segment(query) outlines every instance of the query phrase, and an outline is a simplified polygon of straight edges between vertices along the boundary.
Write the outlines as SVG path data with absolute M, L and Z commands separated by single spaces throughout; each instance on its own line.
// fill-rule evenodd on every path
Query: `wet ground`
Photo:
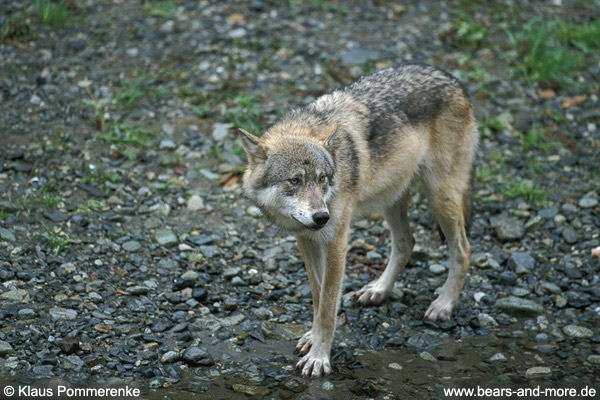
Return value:
M 446 387 L 600 387 L 600 262 L 590 251 L 600 245 L 600 104 L 600 83 L 598 2 L 519 2 L 502 6 L 480 2 L 423 2 L 219 1 L 72 1 L 66 3 L 17 1 L 0 3 L 0 384 L 140 387 L 146 399 L 207 398 L 441 398 Z M 240 179 L 245 159 L 233 126 L 258 134 L 284 112 L 376 69 L 408 60 L 437 64 L 462 80 L 475 105 L 482 139 L 475 172 L 475 214 L 470 238 L 474 255 L 455 318 L 439 325 L 421 319 L 447 272 L 447 252 L 418 190 L 414 191 L 409 218 L 418 244 L 390 299 L 379 307 L 359 308 L 349 300 L 351 293 L 380 274 L 389 256 L 388 232 L 380 214 L 353 223 L 338 331 L 332 351 L 335 374 L 316 380 L 302 379 L 293 368 L 295 342 L 310 325 L 312 309 L 308 281 L 294 239 L 277 231 L 241 196 Z

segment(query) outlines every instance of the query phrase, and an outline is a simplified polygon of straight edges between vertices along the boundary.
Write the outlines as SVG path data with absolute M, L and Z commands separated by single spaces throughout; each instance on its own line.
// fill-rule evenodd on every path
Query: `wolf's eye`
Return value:
M 324 182 L 325 182 L 326 177 L 325 175 L 321 175 L 319 179 L 319 182 L 323 183 Z
M 288 181 L 292 184 L 295 185 L 297 185 L 299 183 L 299 179 L 297 178 L 293 178 Z

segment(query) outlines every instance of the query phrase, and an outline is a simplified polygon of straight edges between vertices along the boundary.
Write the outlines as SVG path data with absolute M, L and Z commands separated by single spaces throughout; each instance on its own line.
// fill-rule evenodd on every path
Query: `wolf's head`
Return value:
M 301 232 L 307 230 L 319 230 L 326 225 L 330 217 L 328 207 L 338 188 L 335 166 L 329 150 L 331 140 L 338 127 L 334 124 L 319 132 L 296 134 L 272 130 L 264 140 L 240 129 L 242 142 L 249 159 L 249 163 L 244 178 L 243 186 L 244 194 L 260 208 L 265 216 L 283 229 L 294 232 Z

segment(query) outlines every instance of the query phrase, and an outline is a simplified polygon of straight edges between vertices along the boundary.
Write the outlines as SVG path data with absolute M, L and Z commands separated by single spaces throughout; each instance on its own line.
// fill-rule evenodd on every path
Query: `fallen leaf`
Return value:
M 240 181 L 240 177 L 236 175 L 235 175 L 230 178 L 230 179 L 225 182 L 223 186 L 226 187 L 230 186 L 239 182 Z
M 240 23 L 245 21 L 245 19 L 244 15 L 240 14 L 231 14 L 228 18 L 229 21 L 235 23 Z
M 550 89 L 542 89 L 538 90 L 537 94 L 540 99 L 545 100 L 551 100 L 555 98 L 556 97 L 556 93 L 553 89 L 549 88 Z
M 112 330 L 112 326 L 108 325 L 101 325 L 99 324 L 94 326 L 94 329 L 99 332 L 104 333 L 108 333 Z
M 130 293 L 126 291 L 118 289 L 115 291 L 119 294 L 124 295 L 130 295 Z
M 186 172 L 184 168 L 180 166 L 175 166 L 173 169 L 174 173 L 178 175 L 185 175 L 185 171 Z
M 570 98 L 563 100 L 562 105 L 563 108 L 567 109 L 579 104 L 582 103 L 587 100 L 587 95 L 582 95 L 571 98 Z

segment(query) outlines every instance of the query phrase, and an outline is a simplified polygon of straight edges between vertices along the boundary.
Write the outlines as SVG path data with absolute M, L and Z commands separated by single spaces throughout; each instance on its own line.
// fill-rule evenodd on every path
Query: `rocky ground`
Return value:
M 223 1 L 176 1 L 75 0 L 61 3 L 19 0 L 0 4 L 0 382 L 25 382 L 37 385 L 138 385 L 146 398 L 232 398 L 254 396 L 281 398 L 439 398 L 442 387 L 457 386 L 600 386 L 600 261 L 589 252 L 600 244 L 600 104 L 599 22 L 592 19 L 599 1 L 511 2 L 507 7 L 475 2 L 427 2 Z M 458 311 L 452 320 L 437 325 L 421 319 L 447 269 L 447 252 L 417 190 L 409 213 L 418 245 L 390 300 L 378 307 L 361 308 L 350 303 L 350 294 L 381 273 L 389 254 L 387 229 L 379 214 L 354 223 L 338 331 L 332 352 L 335 373 L 319 380 L 304 380 L 293 370 L 295 341 L 310 325 L 312 308 L 308 281 L 295 242 L 264 222 L 258 210 L 242 198 L 239 181 L 245 160 L 232 126 L 259 133 L 289 107 L 299 106 L 370 71 L 404 61 L 421 61 L 439 65 L 462 79 L 475 104 L 482 138 L 475 176 L 475 214 L 471 233 L 472 261 Z

